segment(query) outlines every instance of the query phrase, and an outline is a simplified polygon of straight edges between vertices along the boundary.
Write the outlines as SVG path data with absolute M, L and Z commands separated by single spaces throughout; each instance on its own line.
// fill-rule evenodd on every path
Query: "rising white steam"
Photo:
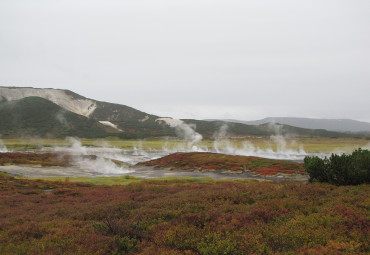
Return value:
M 214 139 L 212 147 L 206 146 L 201 143 L 194 145 L 188 142 L 179 143 L 175 146 L 171 146 L 167 141 L 163 146 L 162 151 L 168 153 L 168 154 L 178 152 L 213 152 L 233 155 L 254 156 L 276 159 L 293 160 L 302 161 L 307 155 L 327 156 L 327 154 L 320 153 L 314 154 L 305 152 L 304 148 L 295 141 L 290 139 L 289 142 L 282 134 L 282 125 L 270 124 L 270 128 L 275 132 L 275 135 L 270 136 L 269 146 L 266 148 L 260 148 L 247 140 L 241 143 L 239 142 L 235 143 L 228 139 L 229 135 L 227 133 L 229 127 L 225 124 L 220 127 L 220 129 L 212 135 Z
M 87 148 L 83 146 L 79 139 L 72 137 L 67 137 L 66 139 L 71 145 L 67 151 L 73 155 L 87 155 Z
M 186 124 L 184 121 L 176 119 L 168 118 L 160 118 L 156 119 L 156 122 L 162 122 L 166 123 L 169 127 L 175 128 L 175 131 L 178 137 L 187 141 L 188 141 L 191 146 L 196 143 L 200 142 L 203 138 L 201 134 L 197 133 L 195 130 L 196 126 L 193 124 Z
M 278 151 L 284 151 L 286 150 L 287 142 L 285 138 L 281 135 L 273 135 L 269 137 L 271 138 L 270 139 L 276 144 L 277 150 Z
M 104 175 L 116 175 L 126 174 L 132 172 L 128 167 L 119 166 L 111 160 L 118 160 L 122 162 L 127 162 L 128 157 L 125 157 L 124 153 L 122 150 L 114 148 L 96 147 L 90 147 L 82 146 L 81 141 L 77 139 L 69 136 L 66 140 L 71 143 L 71 147 L 58 147 L 54 148 L 54 151 L 59 152 L 65 152 L 69 153 L 72 157 L 72 163 L 82 169 Z
M 79 159 L 75 161 L 78 166 L 83 169 L 87 169 L 93 172 L 94 172 L 105 175 L 107 174 L 110 175 L 116 175 L 126 174 L 131 172 L 133 172 L 128 170 L 121 167 L 119 167 L 109 159 L 105 158 L 97 157 L 96 159 L 82 158 Z
M 286 146 L 286 141 L 282 140 L 271 140 L 273 146 L 275 144 L 276 150 L 271 147 L 267 148 L 262 148 L 254 146 L 251 142 L 247 141 L 243 142 L 241 147 L 234 146 L 230 141 L 225 139 L 226 140 L 216 140 L 214 143 L 214 149 L 217 153 L 221 153 L 234 155 L 253 156 L 268 158 L 274 159 L 295 160 L 299 160 L 297 161 L 303 160 L 305 156 L 310 155 L 314 155 L 305 152 L 302 146 L 299 147 L 299 149 L 288 149 Z M 322 154 L 314 154 L 319 156 Z
M 226 139 L 227 137 L 228 126 L 225 122 L 219 129 L 219 130 L 214 133 L 213 138 L 217 140 L 218 139 Z
M 183 139 L 182 142 L 169 140 L 165 142 L 162 149 L 152 149 L 144 148 L 142 141 L 138 141 L 131 150 L 124 150 L 116 148 L 111 148 L 107 142 L 99 142 L 99 147 L 89 147 L 81 145 L 81 141 L 75 138 L 67 138 L 71 146 L 54 148 L 55 151 L 71 153 L 73 160 L 73 164 L 79 167 L 82 171 L 89 171 L 98 175 L 121 175 L 131 172 L 130 166 L 140 162 L 162 157 L 175 152 L 214 152 L 234 155 L 255 156 L 276 159 L 294 160 L 301 161 L 308 155 L 327 156 L 327 154 L 319 154 L 306 153 L 304 148 L 291 139 L 287 140 L 281 133 L 281 127 L 272 125 L 271 127 L 276 131 L 276 134 L 270 137 L 269 146 L 262 148 L 256 146 L 248 140 L 234 142 L 228 138 L 227 129 L 227 125 L 223 125 L 214 135 L 215 140 L 211 144 L 206 142 L 202 143 L 202 136 L 194 131 L 192 127 L 184 123 L 180 120 L 166 119 L 169 126 L 176 128 Z M 120 166 L 116 165 L 112 160 L 117 160 L 127 163 Z M 164 121 L 164 117 L 158 120 Z
M 82 146 L 80 140 L 73 138 L 67 138 L 71 145 L 70 147 L 55 148 L 56 151 L 64 151 L 68 152 L 74 156 L 77 165 L 102 173 L 112 173 L 128 171 L 128 168 L 117 167 L 111 160 L 112 159 L 127 163 L 129 165 L 133 165 L 140 162 L 162 157 L 175 152 L 214 152 L 233 155 L 254 156 L 275 159 L 295 160 L 300 161 L 309 155 L 315 155 L 323 157 L 329 154 L 317 153 L 306 153 L 302 145 L 291 139 L 287 140 L 282 134 L 281 125 L 271 124 L 270 128 L 274 130 L 277 134 L 270 136 L 269 146 L 261 148 L 246 140 L 241 143 L 239 139 L 236 143 L 230 140 L 227 133 L 228 127 L 226 124 L 221 126 L 219 130 L 215 132 L 213 144 L 201 143 L 202 136 L 194 131 L 194 129 L 182 121 L 168 118 L 161 118 L 156 121 L 163 121 L 170 126 L 178 129 L 184 139 L 183 142 L 176 141 L 174 144 L 166 140 L 161 150 L 144 148 L 142 141 L 139 141 L 134 145 L 132 150 L 123 150 L 116 148 L 110 148 L 107 143 L 100 145 L 104 147 L 90 147 Z M 96 155 L 94 160 L 88 155 Z
M 228 138 L 228 127 L 226 124 L 222 125 L 218 131 L 214 133 L 213 137 L 214 139 L 212 146 L 207 146 L 201 143 L 199 139 L 195 141 L 200 142 L 195 144 L 194 140 L 189 139 L 184 141 L 181 143 L 176 143 L 176 146 L 171 145 L 168 141 L 164 143 L 161 152 L 152 150 L 150 154 L 148 150 L 143 151 L 140 141 L 134 149 L 136 155 L 156 157 L 152 153 L 162 156 L 177 152 L 213 152 L 233 155 L 254 156 L 274 159 L 278 159 L 302 161 L 307 155 L 314 155 L 322 157 L 327 156 L 329 154 L 319 153 L 307 153 L 304 149 L 302 145 L 298 145 L 296 141 L 292 140 L 287 141 L 286 137 L 282 135 L 282 125 L 275 124 L 271 123 L 268 127 L 275 132 L 275 135 L 270 136 L 269 146 L 262 148 L 259 147 L 247 140 L 241 143 L 240 142 L 234 143 Z M 161 118 L 157 120 L 164 121 L 170 126 L 177 127 L 183 123 L 181 121 L 168 118 Z
M 282 135 L 283 127 L 283 125 L 273 122 L 269 122 L 268 124 L 268 128 L 276 134 L 274 135 Z
M 201 134 L 197 133 L 194 129 L 196 128 L 195 125 L 183 123 L 181 123 L 181 124 L 175 127 L 176 132 L 178 136 L 190 142 L 190 144 L 194 144 L 200 142 L 203 138 Z
M 293 160 L 297 160 L 301 161 L 305 157 L 309 155 L 326 156 L 326 154 L 310 154 L 306 153 L 302 145 L 298 145 L 298 149 L 292 149 L 292 147 L 297 147 L 296 141 L 291 141 L 288 149 L 288 143 L 286 139 L 282 134 L 283 126 L 278 124 L 273 123 L 269 123 L 269 129 L 273 131 L 275 135 L 270 136 L 270 146 L 267 148 L 261 148 L 257 147 L 247 140 L 243 142 L 241 147 L 235 146 L 227 137 L 227 124 L 221 126 L 218 132 L 216 132 L 214 136 L 215 140 L 213 144 L 213 151 L 220 153 L 235 155 L 254 156 L 275 159 Z
M 55 115 L 55 119 L 61 124 L 66 127 L 70 127 L 69 123 L 68 122 L 64 116 L 64 111 L 60 111 Z
M 162 147 L 162 150 L 161 150 L 164 155 L 166 155 L 178 152 L 209 152 L 210 150 L 207 146 L 199 144 L 194 145 L 194 144 L 190 142 L 185 141 L 181 143 L 177 143 L 176 146 L 170 146 L 168 142 L 165 142 Z
M 274 138 L 270 140 L 269 147 L 259 148 L 261 147 L 256 146 L 251 142 L 247 140 L 243 142 L 239 142 L 235 143 L 228 139 L 217 139 L 209 146 L 200 143 L 199 144 L 191 146 L 188 142 L 178 143 L 174 146 L 167 142 L 163 146 L 161 152 L 152 150 L 152 153 L 156 153 L 158 155 L 164 156 L 168 154 L 179 152 L 213 152 L 227 154 L 231 155 L 254 156 L 275 159 L 279 159 L 301 161 L 307 156 L 311 156 L 313 155 L 321 157 L 329 156 L 328 154 L 320 153 L 306 153 L 302 145 L 298 145 L 295 141 L 288 142 L 282 139 L 283 137 Z M 137 150 L 137 155 L 152 155 L 148 150 L 141 152 Z
M 7 148 L 1 139 L 0 140 L 0 152 L 3 153 L 8 152 Z

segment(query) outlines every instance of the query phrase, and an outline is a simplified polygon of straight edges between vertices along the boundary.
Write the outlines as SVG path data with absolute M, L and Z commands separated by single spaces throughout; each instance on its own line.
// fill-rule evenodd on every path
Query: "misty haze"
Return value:
M 370 132 L 370 2 L 363 0 L 283 1 L 197 0 L 180 1 L 58 0 L 2 0 L 0 7 L 0 254 L 188 254 L 369 254 Z

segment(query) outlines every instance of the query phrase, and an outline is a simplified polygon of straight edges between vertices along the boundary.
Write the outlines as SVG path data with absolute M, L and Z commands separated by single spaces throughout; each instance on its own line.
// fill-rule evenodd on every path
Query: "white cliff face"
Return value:
M 8 101 L 17 100 L 27 97 L 34 96 L 43 98 L 48 100 L 60 106 L 65 109 L 75 113 L 81 115 L 88 117 L 94 112 L 97 106 L 95 101 L 88 99 L 78 99 L 74 98 L 70 95 L 66 94 L 64 90 L 48 89 L 26 88 L 10 88 L 0 87 L 0 98 L 3 97 Z

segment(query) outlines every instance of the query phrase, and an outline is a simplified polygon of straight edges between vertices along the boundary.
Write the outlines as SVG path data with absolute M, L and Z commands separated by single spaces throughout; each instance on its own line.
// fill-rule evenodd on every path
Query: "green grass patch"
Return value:
M 287 144 L 287 149 L 293 149 L 298 150 L 302 145 L 306 152 L 324 152 L 329 153 L 336 150 L 347 152 L 351 152 L 359 147 L 366 148 L 369 144 L 369 140 L 352 138 L 298 138 L 294 139 L 286 138 Z M 82 146 L 94 146 L 98 147 L 103 146 L 111 147 L 130 150 L 134 148 L 151 149 L 160 150 L 164 148 L 173 149 L 173 148 L 186 146 L 186 142 L 181 140 L 168 140 L 158 139 L 132 140 L 113 138 L 109 138 L 105 139 L 81 139 Z M 26 151 L 39 151 L 42 147 L 69 146 L 72 144 L 64 139 L 3 139 L 3 141 L 9 150 Z M 261 137 L 249 137 L 245 139 L 230 140 L 230 145 L 236 148 L 242 148 L 245 141 L 252 143 L 256 147 L 262 149 L 271 148 L 276 151 L 276 146 L 269 138 Z M 202 147 L 213 148 L 213 140 L 204 140 L 197 144 L 197 146 Z
M 37 178 L 29 178 L 32 179 L 40 179 L 49 181 L 72 182 L 82 182 L 89 183 L 97 185 L 126 185 L 134 183 L 138 183 L 142 182 L 147 183 L 170 183 L 177 184 L 184 183 L 182 184 L 191 183 L 210 183 L 230 181 L 230 179 L 224 179 L 216 180 L 210 177 L 168 177 L 156 178 L 144 179 L 128 175 L 122 175 L 124 176 L 110 177 L 59 177 Z M 248 180 L 242 181 L 244 180 L 238 180 L 241 182 L 248 182 Z
M 127 185 L 127 184 L 140 182 L 144 179 L 128 175 L 122 175 L 124 176 L 110 177 L 56 177 L 42 178 L 42 179 L 52 181 L 76 182 L 82 182 L 94 184 L 99 185 Z M 41 178 L 34 178 L 36 179 L 40 179 Z

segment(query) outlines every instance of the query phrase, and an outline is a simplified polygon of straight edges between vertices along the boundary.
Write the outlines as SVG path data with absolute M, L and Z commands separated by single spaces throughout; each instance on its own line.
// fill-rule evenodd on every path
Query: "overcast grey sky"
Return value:
M 370 122 L 370 0 L 223 0 L 50 0 L 0 0 L 0 86 L 26 86 L 68 89 L 90 98 L 127 105 L 152 114 L 182 118 L 231 118 L 245 120 L 259 119 L 269 116 L 284 116 L 334 118 L 350 118 Z

